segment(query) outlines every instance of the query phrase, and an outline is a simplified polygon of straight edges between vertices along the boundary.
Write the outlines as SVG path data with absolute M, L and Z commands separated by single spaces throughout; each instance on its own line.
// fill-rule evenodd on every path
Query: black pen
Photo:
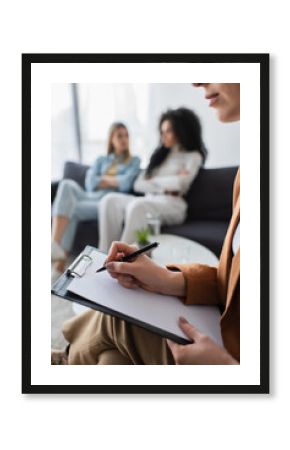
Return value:
M 127 262 L 135 258 L 151 249 L 156 248 L 159 244 L 158 242 L 154 242 L 154 243 L 147 245 L 136 251 L 121 258 L 118 262 Z M 104 266 L 102 267 L 95 272 L 97 273 L 106 270 L 106 266 Z

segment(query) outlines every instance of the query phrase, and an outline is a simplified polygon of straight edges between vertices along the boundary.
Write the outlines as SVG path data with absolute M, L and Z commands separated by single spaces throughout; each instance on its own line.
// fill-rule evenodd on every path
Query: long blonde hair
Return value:
M 108 155 L 112 153 L 115 153 L 115 149 L 113 145 L 112 140 L 114 134 L 117 129 L 122 128 L 123 128 L 128 131 L 127 127 L 121 122 L 116 122 L 112 124 L 109 130 L 108 142 L 107 153 Z M 126 162 L 131 158 L 131 154 L 129 148 L 124 151 L 124 159 Z

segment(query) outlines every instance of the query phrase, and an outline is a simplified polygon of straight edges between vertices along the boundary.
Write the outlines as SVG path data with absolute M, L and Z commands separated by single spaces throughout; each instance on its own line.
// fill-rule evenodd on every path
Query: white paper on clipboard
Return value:
M 96 270 L 103 265 L 106 255 L 95 250 L 90 255 L 92 262 L 83 276 L 74 278 L 68 288 L 69 291 L 91 301 L 99 304 L 149 325 L 174 334 L 180 337 L 188 339 L 178 325 L 178 319 L 181 315 L 201 331 L 209 336 L 218 344 L 223 346 L 220 327 L 220 312 L 218 308 L 214 306 L 184 305 L 180 299 L 176 297 L 148 292 L 140 288 L 132 289 L 128 289 L 123 287 L 105 271 L 96 274 Z

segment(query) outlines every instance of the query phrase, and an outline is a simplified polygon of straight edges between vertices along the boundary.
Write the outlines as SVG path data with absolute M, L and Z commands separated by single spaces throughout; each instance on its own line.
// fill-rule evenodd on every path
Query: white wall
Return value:
M 225 124 L 218 121 L 216 115 L 216 111 L 208 107 L 208 101 L 204 99 L 204 90 L 201 88 L 196 88 L 188 84 L 150 84 L 150 91 L 151 92 L 150 99 L 151 105 L 150 109 L 152 114 L 150 128 L 154 129 L 156 123 L 161 112 L 168 107 L 175 108 L 181 106 L 185 106 L 193 109 L 200 117 L 203 129 L 204 141 L 209 152 L 208 159 L 206 165 L 210 167 L 230 166 L 239 164 L 240 140 L 240 130 L 239 123 Z
M 109 127 L 113 121 L 122 121 L 128 126 L 130 135 L 130 146 L 133 153 L 141 157 L 143 168 L 147 165 L 151 154 L 158 144 L 159 140 L 158 124 L 161 113 L 170 108 L 185 106 L 194 110 L 200 117 L 203 129 L 203 137 L 209 153 L 206 166 L 211 167 L 217 167 L 239 165 L 239 123 L 229 124 L 223 124 L 218 121 L 214 110 L 208 107 L 208 103 L 204 98 L 203 89 L 195 88 L 190 84 L 179 83 L 171 84 L 116 84 L 78 84 L 80 118 L 82 141 L 83 162 L 91 165 L 97 156 L 103 154 L 106 150 L 107 135 Z M 54 84 L 52 88 L 52 178 L 57 179 L 61 177 L 65 160 L 70 159 L 77 159 L 76 137 L 72 113 L 71 88 L 66 84 Z

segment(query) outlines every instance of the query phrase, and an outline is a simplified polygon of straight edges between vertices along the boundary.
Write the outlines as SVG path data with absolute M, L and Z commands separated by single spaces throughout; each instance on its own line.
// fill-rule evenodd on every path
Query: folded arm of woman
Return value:
M 201 155 L 197 152 L 192 152 L 187 156 L 187 160 L 185 164 L 183 169 L 179 171 L 175 174 L 159 176 L 154 176 L 150 179 L 146 179 L 143 172 L 134 183 L 134 189 L 136 192 L 149 193 L 154 193 L 158 194 L 168 192 L 178 192 L 182 194 L 185 194 L 189 188 L 192 182 L 197 175 L 202 163 Z
M 126 171 L 124 174 L 115 176 L 119 192 L 125 192 L 123 193 L 129 192 L 132 190 L 135 178 L 138 176 L 140 169 L 140 158 L 135 156 L 136 157 L 132 157 L 127 166 Z
M 147 179 L 145 177 L 145 171 L 143 171 L 138 177 L 135 182 L 134 185 L 134 190 L 135 192 L 146 193 L 162 193 L 163 189 L 155 182 L 155 177 Z
M 85 189 L 89 192 L 91 192 L 95 191 L 101 182 L 102 177 L 101 170 L 102 163 L 103 157 L 98 157 L 94 163 L 87 171 L 85 179 Z
M 184 166 L 185 167 L 175 175 L 162 176 L 160 177 L 158 176 L 154 177 L 154 181 L 165 191 L 177 191 L 183 195 L 187 192 L 191 184 L 196 177 L 202 164 L 202 159 L 201 155 L 197 152 L 193 152 L 188 154 L 187 161 Z
M 113 188 L 117 188 L 121 192 L 129 192 L 132 188 L 134 180 L 139 173 L 140 161 L 139 157 L 132 157 L 126 166 L 125 172 L 123 174 L 114 176 L 110 175 L 102 174 L 101 170 L 102 162 L 101 157 L 96 160 L 94 164 L 87 172 L 85 182 L 85 186 L 87 191 L 94 191 L 98 188 L 100 189 Z

